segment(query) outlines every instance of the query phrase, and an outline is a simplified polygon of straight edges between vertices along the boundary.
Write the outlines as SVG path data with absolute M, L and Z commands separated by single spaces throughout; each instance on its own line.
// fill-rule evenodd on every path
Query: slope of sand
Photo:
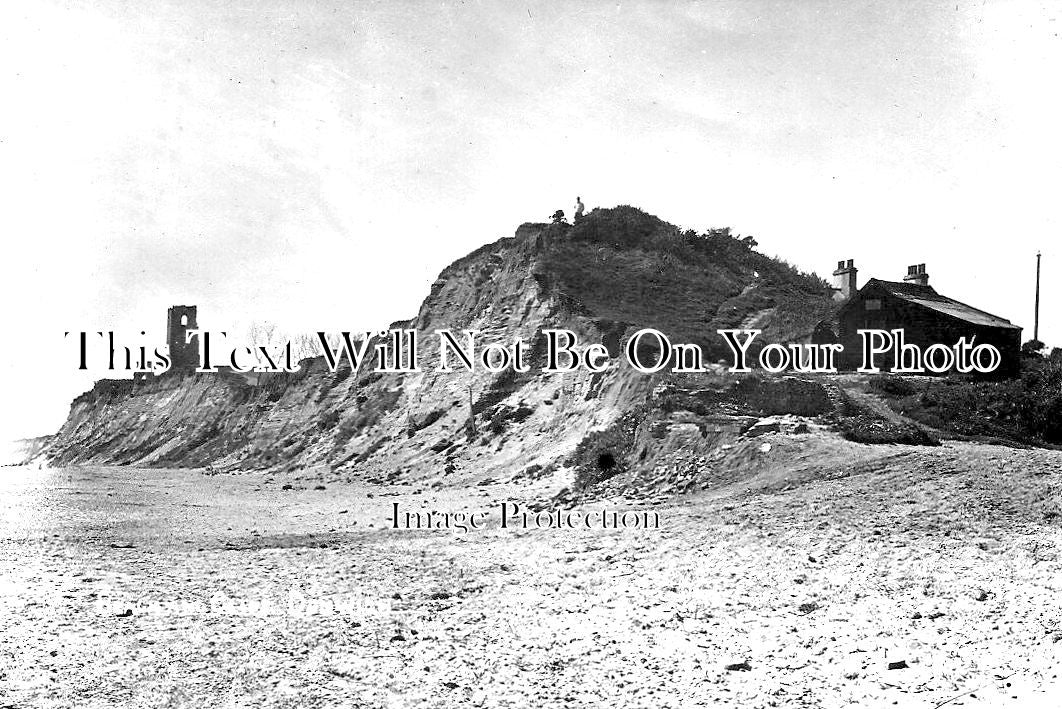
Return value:
M 817 436 L 767 436 L 778 464 L 762 464 L 703 492 L 658 503 L 660 530 L 417 532 L 386 529 L 392 501 L 411 509 L 471 510 L 534 496 L 528 488 L 487 486 L 448 491 L 398 486 L 305 483 L 255 474 L 207 476 L 195 471 L 118 468 L 3 469 L 0 485 L 0 706 L 24 707 L 637 706 L 841 707 L 1056 706 L 1062 650 L 1061 500 L 1062 453 L 960 443 L 936 448 L 870 447 Z

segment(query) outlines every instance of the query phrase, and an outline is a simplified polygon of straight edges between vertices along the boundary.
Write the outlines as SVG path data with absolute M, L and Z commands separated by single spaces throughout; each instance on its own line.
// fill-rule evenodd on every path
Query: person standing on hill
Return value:
M 579 221 L 583 217 L 584 209 L 585 209 L 584 205 L 581 201 L 581 197 L 577 196 L 574 217 L 574 221 Z

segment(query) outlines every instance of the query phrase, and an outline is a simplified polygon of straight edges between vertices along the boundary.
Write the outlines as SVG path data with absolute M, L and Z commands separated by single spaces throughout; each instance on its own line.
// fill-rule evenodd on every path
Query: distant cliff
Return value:
M 48 447 L 53 439 L 52 435 L 22 439 L 0 444 L 0 465 L 18 465 L 37 457 Z
M 321 358 L 304 361 L 298 374 L 264 376 L 256 386 L 233 374 L 169 374 L 145 382 L 103 381 L 73 401 L 68 419 L 45 451 L 52 464 L 94 463 L 151 466 L 211 466 L 219 471 L 252 468 L 299 469 L 365 477 L 536 476 L 589 454 L 607 471 L 631 451 L 597 455 L 594 441 L 628 423 L 640 430 L 674 376 L 641 374 L 621 365 L 603 373 L 542 374 L 541 349 L 534 349 L 529 373 L 469 374 L 437 372 L 434 348 L 423 348 L 421 374 L 381 374 L 364 367 L 354 376 L 348 368 L 331 373 Z M 414 319 L 393 325 L 417 329 L 426 343 L 436 328 L 479 329 L 484 340 L 537 342 L 542 328 L 565 327 L 617 354 L 631 334 L 644 326 L 659 329 L 676 341 L 701 343 L 713 357 L 723 356 L 716 328 L 757 326 L 767 342 L 805 339 L 834 305 L 824 282 L 761 254 L 722 229 L 702 234 L 684 231 L 631 207 L 594 210 L 577 224 L 523 224 L 513 237 L 491 243 L 454 262 L 437 277 Z M 687 376 L 682 386 L 707 387 L 711 376 L 694 381 Z M 734 380 L 710 384 L 723 392 Z

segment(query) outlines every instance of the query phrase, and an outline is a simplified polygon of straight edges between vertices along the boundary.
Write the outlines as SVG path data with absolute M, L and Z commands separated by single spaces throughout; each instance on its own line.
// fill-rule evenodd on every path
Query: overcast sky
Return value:
M 1031 336 L 1035 251 L 1044 251 L 1041 339 L 1062 346 L 1062 266 L 1057 209 L 1062 175 L 1060 6 L 1053 3 L 944 2 L 479 3 L 141 2 L 58 3 L 36 0 L 0 4 L 0 224 L 5 328 L 0 439 L 49 433 L 61 425 L 71 397 L 91 386 L 62 331 L 105 329 L 164 338 L 165 311 L 170 304 L 198 304 L 200 325 L 219 329 L 267 319 L 290 331 L 372 329 L 412 315 L 438 272 L 456 257 L 583 198 L 589 207 L 630 203 L 686 228 L 726 226 L 758 238 L 761 250 L 827 276 L 838 259 L 855 258 L 861 278 L 900 279 L 909 263 L 927 262 L 931 283 L 941 292 L 1015 321 Z

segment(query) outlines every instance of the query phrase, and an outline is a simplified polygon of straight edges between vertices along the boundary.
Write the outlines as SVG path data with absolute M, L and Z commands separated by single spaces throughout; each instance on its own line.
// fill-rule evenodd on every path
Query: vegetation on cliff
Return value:
M 215 470 L 267 469 L 364 478 L 540 477 L 566 470 L 579 491 L 603 486 L 637 486 L 655 471 L 711 471 L 720 449 L 765 434 L 833 430 L 857 442 L 936 444 L 936 438 L 910 418 L 942 431 L 983 432 L 1015 439 L 1058 441 L 1062 407 L 1058 363 L 1031 368 L 1020 381 L 975 383 L 940 380 L 910 385 L 882 377 L 869 395 L 865 378 L 734 377 L 718 371 L 679 376 L 642 374 L 622 365 L 601 372 L 541 373 L 542 350 L 532 348 L 529 372 L 439 373 L 428 352 L 416 376 L 328 368 L 321 357 L 305 361 L 299 374 L 266 376 L 253 383 L 231 375 L 169 375 L 144 382 L 102 382 L 73 403 L 68 419 L 45 453 L 55 463 L 111 463 L 147 466 L 210 466 Z M 836 306 L 824 281 L 756 251 L 754 241 L 721 229 L 685 231 L 630 206 L 595 210 L 574 224 L 524 224 L 514 236 L 477 249 L 444 269 L 413 319 L 395 325 L 429 335 L 435 328 L 476 329 L 487 339 L 537 341 L 542 328 L 570 328 L 584 342 L 601 342 L 615 357 L 635 330 L 652 326 L 677 341 L 699 344 L 712 359 L 726 356 L 717 328 L 752 327 L 763 330 L 762 343 L 801 340 Z
M 765 330 L 761 342 L 787 342 L 805 337 L 835 308 L 827 284 L 815 275 L 801 272 L 784 262 L 758 252 L 727 228 L 704 231 L 684 230 L 633 207 L 622 206 L 611 209 L 597 209 L 571 227 L 550 227 L 560 233 L 545 252 L 543 262 L 557 289 L 601 320 L 659 329 L 675 341 L 697 343 L 713 357 L 723 357 L 727 352 L 715 330 L 749 325 Z
M 1023 359 L 1021 376 L 1012 379 L 989 381 L 968 379 L 956 376 L 944 377 L 906 378 L 887 375 L 870 380 L 870 389 L 885 398 L 893 409 L 929 426 L 963 436 L 1004 439 L 1029 444 L 1062 444 L 1062 358 L 1030 356 Z

